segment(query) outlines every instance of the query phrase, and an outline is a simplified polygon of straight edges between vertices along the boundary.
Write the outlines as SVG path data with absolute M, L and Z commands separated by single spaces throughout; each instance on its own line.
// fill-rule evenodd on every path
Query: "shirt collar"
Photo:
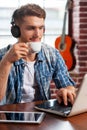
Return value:
M 44 59 L 44 57 L 42 51 L 40 51 L 37 55 L 37 61 L 43 61 Z
M 15 62 L 14 63 L 15 66 L 19 65 L 24 64 L 24 60 L 22 59 L 19 60 Z

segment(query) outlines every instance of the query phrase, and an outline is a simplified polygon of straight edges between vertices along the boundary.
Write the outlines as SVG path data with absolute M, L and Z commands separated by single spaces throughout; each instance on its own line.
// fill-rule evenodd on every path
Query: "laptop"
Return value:
M 58 99 L 51 99 L 41 103 L 37 105 L 35 105 L 35 107 L 37 110 L 41 110 L 42 111 L 51 113 L 65 117 L 68 117 L 80 114 L 86 112 L 87 112 L 87 100 L 86 102 L 87 96 L 87 74 L 85 74 L 83 78 L 83 80 L 80 87 L 79 88 L 76 98 L 73 105 L 70 104 L 72 103 L 68 103 L 68 105 L 66 106 L 62 103 L 63 104 L 59 104 L 57 100 Z

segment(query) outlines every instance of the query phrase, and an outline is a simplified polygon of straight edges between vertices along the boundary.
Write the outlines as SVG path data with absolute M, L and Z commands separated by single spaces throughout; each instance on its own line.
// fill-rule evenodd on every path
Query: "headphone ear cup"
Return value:
M 20 32 L 20 28 L 16 25 L 12 25 L 11 30 L 12 35 L 16 38 L 20 37 L 21 33 Z

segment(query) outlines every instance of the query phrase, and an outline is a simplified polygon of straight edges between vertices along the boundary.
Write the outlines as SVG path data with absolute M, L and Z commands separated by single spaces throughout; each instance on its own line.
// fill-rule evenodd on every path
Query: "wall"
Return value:
M 73 0 L 73 13 L 72 15 L 73 19 L 72 24 L 73 22 L 72 26 L 73 30 L 72 35 L 73 33 L 73 38 L 76 42 L 76 54 L 74 55 L 78 56 L 76 58 L 77 65 L 76 63 L 76 69 L 75 67 L 77 77 L 74 77 L 76 80 L 77 85 L 79 86 L 82 80 L 84 75 L 87 71 L 87 0 Z
M 76 83 L 77 87 L 79 87 L 83 78 L 84 74 L 87 73 L 87 0 L 73 0 L 72 16 L 72 38 L 75 43 L 74 52 L 76 62 L 75 67 L 72 71 L 69 71 L 69 72 L 71 76 L 74 80 Z M 51 91 L 52 95 L 51 93 L 52 98 L 55 98 L 55 93 L 56 91 L 54 83 L 52 81 L 51 86 Z

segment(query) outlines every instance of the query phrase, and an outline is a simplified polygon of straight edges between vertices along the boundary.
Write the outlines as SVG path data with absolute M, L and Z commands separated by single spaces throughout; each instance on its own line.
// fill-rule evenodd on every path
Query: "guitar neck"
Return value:
M 63 28 L 62 32 L 61 43 L 62 45 L 64 43 L 65 35 L 66 24 L 66 20 L 67 12 L 65 10 L 64 19 Z
M 63 22 L 64 20 L 63 24 L 62 35 L 61 40 L 61 44 L 64 44 L 65 36 L 66 24 L 66 20 L 67 16 L 68 8 L 69 5 L 71 0 L 67 0 L 66 6 L 65 9 L 64 18 Z

